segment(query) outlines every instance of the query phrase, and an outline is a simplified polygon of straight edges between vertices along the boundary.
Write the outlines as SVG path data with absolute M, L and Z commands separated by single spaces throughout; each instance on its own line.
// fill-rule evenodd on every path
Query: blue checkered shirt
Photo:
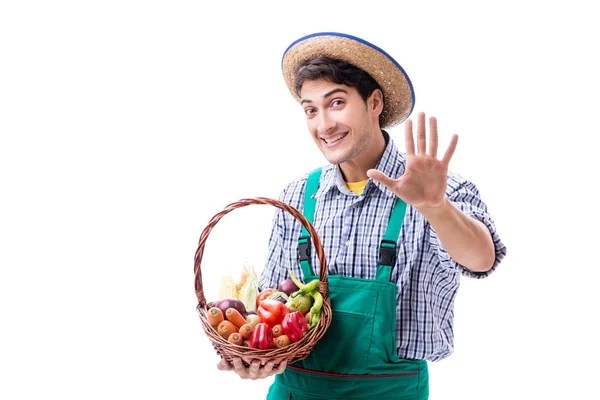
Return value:
M 396 331 L 398 355 L 402 358 L 438 361 L 453 353 L 453 307 L 461 275 L 476 278 L 486 277 L 496 268 L 506 253 L 506 248 L 499 238 L 494 224 L 474 184 L 453 173 L 448 173 L 447 196 L 458 209 L 484 223 L 490 231 L 495 244 L 496 260 L 491 270 L 483 273 L 473 273 L 451 259 L 428 222 L 415 208 L 408 205 L 397 245 L 397 260 L 391 278 L 397 285 L 397 314 Z M 319 189 L 315 195 L 316 205 L 313 225 L 321 238 L 329 273 L 362 278 L 375 278 L 378 263 L 380 243 L 386 230 L 395 195 L 384 186 L 370 179 L 360 196 L 348 190 L 337 165 L 328 165 L 323 168 Z M 259 279 L 259 288 L 276 287 L 280 281 L 288 278 L 290 268 L 296 277 L 303 277 L 297 256 L 297 246 L 302 226 L 291 214 L 277 209 L 269 242 L 269 256 Z M 384 133 L 388 142 L 384 153 L 376 168 L 392 178 L 400 177 L 405 170 L 406 155 L 400 152 L 388 134 Z M 287 185 L 280 196 L 280 200 L 298 209 L 303 210 L 303 199 L 308 173 Z M 319 263 L 313 246 L 312 257 L 313 270 L 318 273 Z

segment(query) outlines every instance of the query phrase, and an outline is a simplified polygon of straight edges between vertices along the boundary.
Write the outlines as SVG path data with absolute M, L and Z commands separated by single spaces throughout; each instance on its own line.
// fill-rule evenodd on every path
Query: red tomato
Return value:
M 267 288 L 259 293 L 256 298 L 256 307 L 258 307 L 262 301 L 271 295 L 274 289 L 275 288 Z
M 282 303 L 276 300 L 270 299 L 264 299 L 260 304 L 257 310 L 257 314 L 259 318 L 260 322 L 267 323 L 271 328 L 281 323 L 284 317 L 289 311 L 287 307 Z

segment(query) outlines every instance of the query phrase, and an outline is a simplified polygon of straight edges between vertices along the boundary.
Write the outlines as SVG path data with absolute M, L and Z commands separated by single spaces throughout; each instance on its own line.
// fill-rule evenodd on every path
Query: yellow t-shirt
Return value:
M 357 194 L 358 195 L 362 194 L 363 191 L 368 181 L 368 178 L 367 180 L 356 182 L 346 182 L 346 184 L 349 190 Z

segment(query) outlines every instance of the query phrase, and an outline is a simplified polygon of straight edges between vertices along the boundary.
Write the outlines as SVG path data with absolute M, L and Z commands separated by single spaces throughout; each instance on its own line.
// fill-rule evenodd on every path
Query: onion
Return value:
M 213 305 L 221 309 L 221 310 L 225 316 L 227 308 L 234 308 L 238 311 L 245 317 L 247 316 L 247 311 L 242 301 L 235 298 L 229 297 L 218 301 Z
M 278 287 L 279 291 L 284 293 L 289 296 L 290 295 L 298 290 L 299 290 L 298 286 L 294 283 L 292 279 L 288 279 L 281 281 Z

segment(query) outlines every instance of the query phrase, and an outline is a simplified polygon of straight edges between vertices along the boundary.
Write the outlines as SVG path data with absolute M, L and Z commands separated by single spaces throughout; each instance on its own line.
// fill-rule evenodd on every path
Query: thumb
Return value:
M 367 176 L 375 181 L 376 181 L 384 185 L 389 188 L 392 186 L 394 180 L 390 178 L 380 171 L 379 171 L 375 169 L 371 169 L 367 171 Z

